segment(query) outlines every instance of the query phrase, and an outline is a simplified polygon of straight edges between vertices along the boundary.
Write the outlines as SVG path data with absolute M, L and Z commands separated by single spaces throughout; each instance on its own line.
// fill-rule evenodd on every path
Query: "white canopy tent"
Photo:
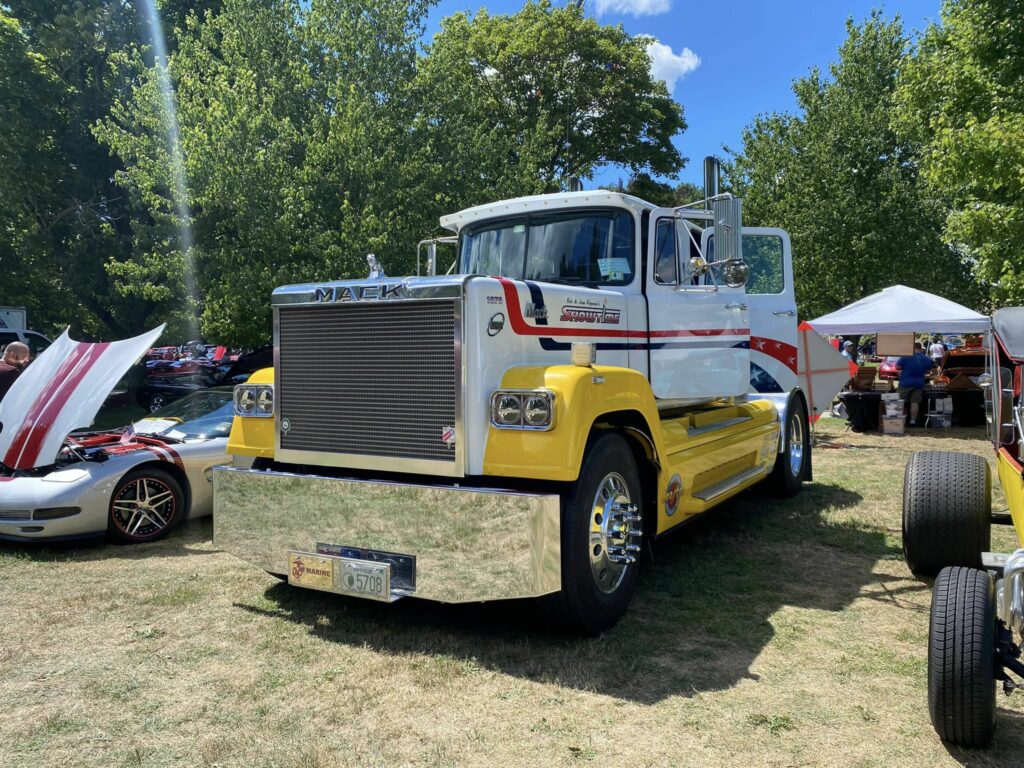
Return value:
M 934 333 L 985 333 L 990 327 L 990 318 L 956 303 L 935 295 L 901 285 L 894 285 L 833 312 L 808 322 L 820 334 L 850 335 L 872 333 L 927 332 Z

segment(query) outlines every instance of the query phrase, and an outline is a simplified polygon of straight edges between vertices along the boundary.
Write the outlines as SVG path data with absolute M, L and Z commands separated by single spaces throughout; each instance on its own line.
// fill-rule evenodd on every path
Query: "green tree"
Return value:
M 407 270 L 416 258 L 409 244 L 429 226 L 426 208 L 409 199 L 404 168 L 412 155 L 409 127 L 414 113 L 410 95 L 425 4 L 320 0 L 307 5 L 287 0 L 227 0 L 217 15 L 189 16 L 169 65 L 176 91 L 190 218 L 183 222 L 173 194 L 173 165 L 164 136 L 168 126 L 158 73 L 137 49 L 121 63 L 125 75 L 138 83 L 131 95 L 118 101 L 96 132 L 125 163 L 118 178 L 148 217 L 138 216 L 133 230 L 138 257 L 130 264 L 116 265 L 123 289 L 144 296 L 152 293 L 170 304 L 194 303 L 201 308 L 203 334 L 231 343 L 255 346 L 270 337 L 270 290 L 284 283 L 365 275 L 365 253 L 376 252 L 393 271 Z M 187 297 L 185 275 L 193 268 L 199 295 Z M 184 223 L 191 223 L 191 249 L 181 236 Z
M 166 308 L 147 296 L 129 295 L 119 288 L 118 265 L 133 262 L 132 218 L 147 213 L 130 205 L 128 194 L 114 180 L 122 164 L 93 136 L 93 125 L 108 114 L 113 101 L 130 93 L 130 83 L 115 74 L 116 63 L 126 50 L 149 33 L 139 22 L 139 9 L 133 0 L 12 0 L 0 6 L 0 190 L 0 250 L 5 276 L 0 283 L 0 304 L 27 305 L 33 326 L 53 332 L 70 323 L 78 336 L 124 337 L 161 320 Z M 190 0 L 172 0 L 180 13 L 191 5 Z M 196 0 L 202 5 L 213 7 L 213 0 Z
M 909 46 L 898 19 L 888 21 L 876 13 L 861 26 L 848 22 L 848 34 L 828 79 L 815 69 L 793 85 L 800 113 L 758 116 L 743 132 L 743 147 L 727 165 L 727 181 L 744 199 L 745 221 L 751 225 L 779 226 L 789 230 L 793 245 L 795 277 L 801 316 L 812 318 L 898 282 L 940 294 L 973 306 L 982 299 L 964 255 L 941 237 L 946 208 L 942 200 L 929 191 L 918 173 L 918 146 L 895 132 L 890 124 L 899 68 Z
M 492 16 L 482 9 L 473 16 L 461 12 L 446 18 L 421 63 L 417 82 L 422 108 L 416 126 L 428 175 L 449 207 L 482 202 L 491 197 L 563 190 L 571 177 L 588 177 L 604 164 L 619 163 L 635 173 L 675 174 L 685 162 L 670 140 L 686 128 L 681 106 L 671 98 L 663 82 L 652 79 L 646 38 L 630 36 L 619 26 L 603 26 L 586 16 L 578 3 L 558 8 L 545 1 L 527 3 L 517 14 Z
M 147 308 L 119 302 L 104 267 L 108 259 L 125 257 L 128 246 L 123 194 L 112 181 L 117 165 L 91 135 L 90 125 L 105 114 L 115 85 L 108 81 L 111 57 L 137 33 L 133 6 L 109 0 L 13 0 L 0 8 L 3 27 L 0 108 L 13 114 L 0 125 L 0 143 L 11 156 L 3 158 L 4 211 L 13 224 L 0 230 L 0 249 L 18 277 L 0 282 L 0 303 L 28 304 L 32 324 L 54 332 L 63 324 L 74 324 L 76 333 L 88 335 L 123 335 L 138 325 Z
M 916 55 L 906 62 L 897 93 L 896 125 L 905 137 L 922 145 L 921 170 L 938 194 L 947 196 L 954 204 L 946 222 L 947 239 L 963 245 L 977 262 L 976 273 L 990 291 L 993 305 L 1024 304 L 1024 152 L 1024 3 L 1020 0 L 948 0 L 943 4 L 940 24 L 930 26 L 921 39 Z
M 648 173 L 639 173 L 632 176 L 625 184 L 621 180 L 611 188 L 634 196 L 662 207 L 676 207 L 701 200 L 705 197 L 703 188 L 688 182 L 680 182 L 674 186 L 670 183 L 656 180 Z
M 135 86 L 117 99 L 95 133 L 124 165 L 115 178 L 129 192 L 133 257 L 108 266 L 121 294 L 159 305 L 166 315 L 179 316 L 192 305 L 200 309 L 205 336 L 247 346 L 268 340 L 270 333 L 269 291 L 285 283 L 363 276 L 368 252 L 376 253 L 393 275 L 414 272 L 417 240 L 438 230 L 437 217 L 470 204 L 556 187 L 569 175 L 586 175 L 605 161 L 672 174 L 683 163 L 669 139 L 683 127 L 681 107 L 669 98 L 663 83 L 651 81 L 645 42 L 585 18 L 579 10 L 529 4 L 516 17 L 455 17 L 425 53 L 420 47 L 428 0 L 411 4 L 394 0 L 225 0 L 213 13 L 187 13 L 168 66 L 176 92 L 183 169 L 188 188 L 188 217 L 177 206 L 159 69 L 148 60 L 145 46 L 132 47 L 117 58 L 119 76 Z M 194 270 L 197 295 L 188 296 L 186 275 Z M 191 238 L 183 237 L 183 224 L 191 224 Z

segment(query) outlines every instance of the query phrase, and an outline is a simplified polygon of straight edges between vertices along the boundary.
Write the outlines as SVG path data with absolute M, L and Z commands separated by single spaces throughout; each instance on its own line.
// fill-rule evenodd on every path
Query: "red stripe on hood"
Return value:
M 24 449 L 25 442 L 32 427 L 55 394 L 87 353 L 89 344 L 84 343 L 78 343 L 72 349 L 53 376 L 29 407 L 4 458 L 4 464 L 12 467 Z
M 84 353 L 77 355 L 76 364 L 69 366 L 65 361 L 43 394 L 51 394 L 40 411 L 36 405 L 45 398 L 41 397 L 34 403 L 30 415 L 36 418 L 26 418 L 19 433 L 7 454 L 4 463 L 15 469 L 27 469 L 34 465 L 44 442 L 53 424 L 75 391 L 109 345 L 105 343 L 98 344 L 80 344 L 79 348 L 84 347 Z M 51 392 L 53 383 L 57 384 L 56 390 Z M 16 453 L 20 443 L 21 450 Z

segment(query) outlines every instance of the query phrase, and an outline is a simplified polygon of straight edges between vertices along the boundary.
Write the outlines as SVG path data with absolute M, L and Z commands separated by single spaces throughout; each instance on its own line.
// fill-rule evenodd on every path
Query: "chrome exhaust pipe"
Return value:
M 1024 627 L 1024 568 L 1024 549 L 1018 549 L 1007 558 L 1003 572 L 1003 577 L 997 585 L 997 601 L 999 616 L 1013 633 L 1021 632 Z
M 717 157 L 713 156 L 706 156 L 704 160 L 704 210 L 711 210 L 711 200 L 719 194 L 720 182 L 720 163 Z

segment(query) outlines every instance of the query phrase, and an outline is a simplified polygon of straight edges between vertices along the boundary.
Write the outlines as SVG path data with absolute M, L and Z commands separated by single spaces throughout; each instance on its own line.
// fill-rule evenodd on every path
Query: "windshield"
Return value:
M 138 421 L 133 425 L 137 433 L 168 437 L 179 440 L 200 439 L 227 437 L 230 431 L 233 415 L 232 391 L 228 389 L 215 389 L 195 393 L 172 403 L 156 412 L 152 417 Z
M 626 211 L 588 212 L 537 215 L 486 223 L 464 230 L 460 239 L 460 273 L 476 274 L 575 284 L 627 285 L 632 282 L 634 273 L 634 225 L 632 215 Z

